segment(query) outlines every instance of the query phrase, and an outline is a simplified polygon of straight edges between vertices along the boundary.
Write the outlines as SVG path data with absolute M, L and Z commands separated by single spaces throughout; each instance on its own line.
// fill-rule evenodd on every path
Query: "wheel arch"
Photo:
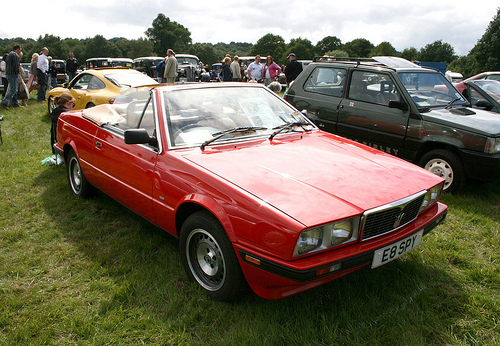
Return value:
M 177 236 L 179 236 L 183 224 L 189 216 L 198 211 L 205 210 L 214 216 L 222 226 L 231 242 L 235 242 L 235 236 L 229 216 L 219 203 L 215 200 L 207 196 L 191 195 L 182 201 L 176 209 L 175 216 L 175 225 Z
M 419 149 L 412 161 L 412 163 L 417 164 L 425 154 L 433 150 L 440 149 L 446 150 L 458 156 L 462 163 L 463 165 L 463 159 L 461 155 L 460 151 L 458 147 L 449 143 L 431 141 L 424 143 Z

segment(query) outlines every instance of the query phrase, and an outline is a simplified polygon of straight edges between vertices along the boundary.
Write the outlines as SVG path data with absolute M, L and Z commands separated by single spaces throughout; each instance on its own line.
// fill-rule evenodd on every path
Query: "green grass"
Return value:
M 498 181 L 485 184 L 472 184 L 459 194 L 444 196 L 442 200 L 450 207 L 447 221 L 427 235 L 419 247 L 400 259 L 374 270 L 364 269 L 326 285 L 282 300 L 270 301 L 251 295 L 233 304 L 209 300 L 197 286 L 187 281 L 180 261 L 177 240 L 158 229 L 101 193 L 87 201 L 70 196 L 65 174 L 65 166 L 42 166 L 40 162 L 50 154 L 50 122 L 45 113 L 45 105 L 29 100 L 29 108 L 0 111 L 6 117 L 2 123 L 3 144 L 0 148 L 0 344 L 11 345 L 41 344 L 58 345 L 152 344 L 167 345 L 489 345 L 500 344 L 500 185 Z

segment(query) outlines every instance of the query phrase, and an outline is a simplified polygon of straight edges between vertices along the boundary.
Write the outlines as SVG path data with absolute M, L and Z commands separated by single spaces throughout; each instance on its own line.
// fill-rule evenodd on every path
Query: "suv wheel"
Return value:
M 445 181 L 443 190 L 449 192 L 454 192 L 460 189 L 463 185 L 465 181 L 463 166 L 459 157 L 455 154 L 449 151 L 442 149 L 436 149 L 425 154 L 419 161 L 419 165 L 429 171 L 445 179 Z

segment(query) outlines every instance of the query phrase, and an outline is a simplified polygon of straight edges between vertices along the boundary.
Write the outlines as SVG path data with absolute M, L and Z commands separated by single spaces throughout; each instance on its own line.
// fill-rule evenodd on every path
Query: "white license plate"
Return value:
M 398 258 L 402 255 L 410 251 L 419 245 L 422 239 L 423 235 L 423 230 L 422 230 L 406 238 L 382 248 L 375 251 L 373 259 L 371 268 L 375 268 Z

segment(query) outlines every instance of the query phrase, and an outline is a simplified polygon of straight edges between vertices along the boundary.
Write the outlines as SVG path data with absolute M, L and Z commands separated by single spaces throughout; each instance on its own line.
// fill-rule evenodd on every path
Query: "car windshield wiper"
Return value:
M 240 127 L 232 128 L 222 131 L 211 134 L 216 136 L 204 142 L 203 142 L 200 147 L 203 151 L 205 147 L 215 141 L 223 137 L 224 135 L 235 132 L 244 132 L 249 131 L 266 130 L 267 128 L 268 127 L 250 126 L 246 126 L 244 127 Z
M 454 99 L 449 102 L 448 103 L 445 107 L 445 109 L 448 109 L 451 105 L 457 101 L 459 101 L 463 99 L 461 98 L 456 98 Z
M 312 125 L 303 120 L 299 120 L 299 121 L 290 122 L 273 128 L 274 132 L 270 135 L 269 140 L 271 140 L 272 141 L 274 137 L 284 130 L 299 126 L 305 131 L 312 131 L 310 130 L 312 129 L 303 127 Z

